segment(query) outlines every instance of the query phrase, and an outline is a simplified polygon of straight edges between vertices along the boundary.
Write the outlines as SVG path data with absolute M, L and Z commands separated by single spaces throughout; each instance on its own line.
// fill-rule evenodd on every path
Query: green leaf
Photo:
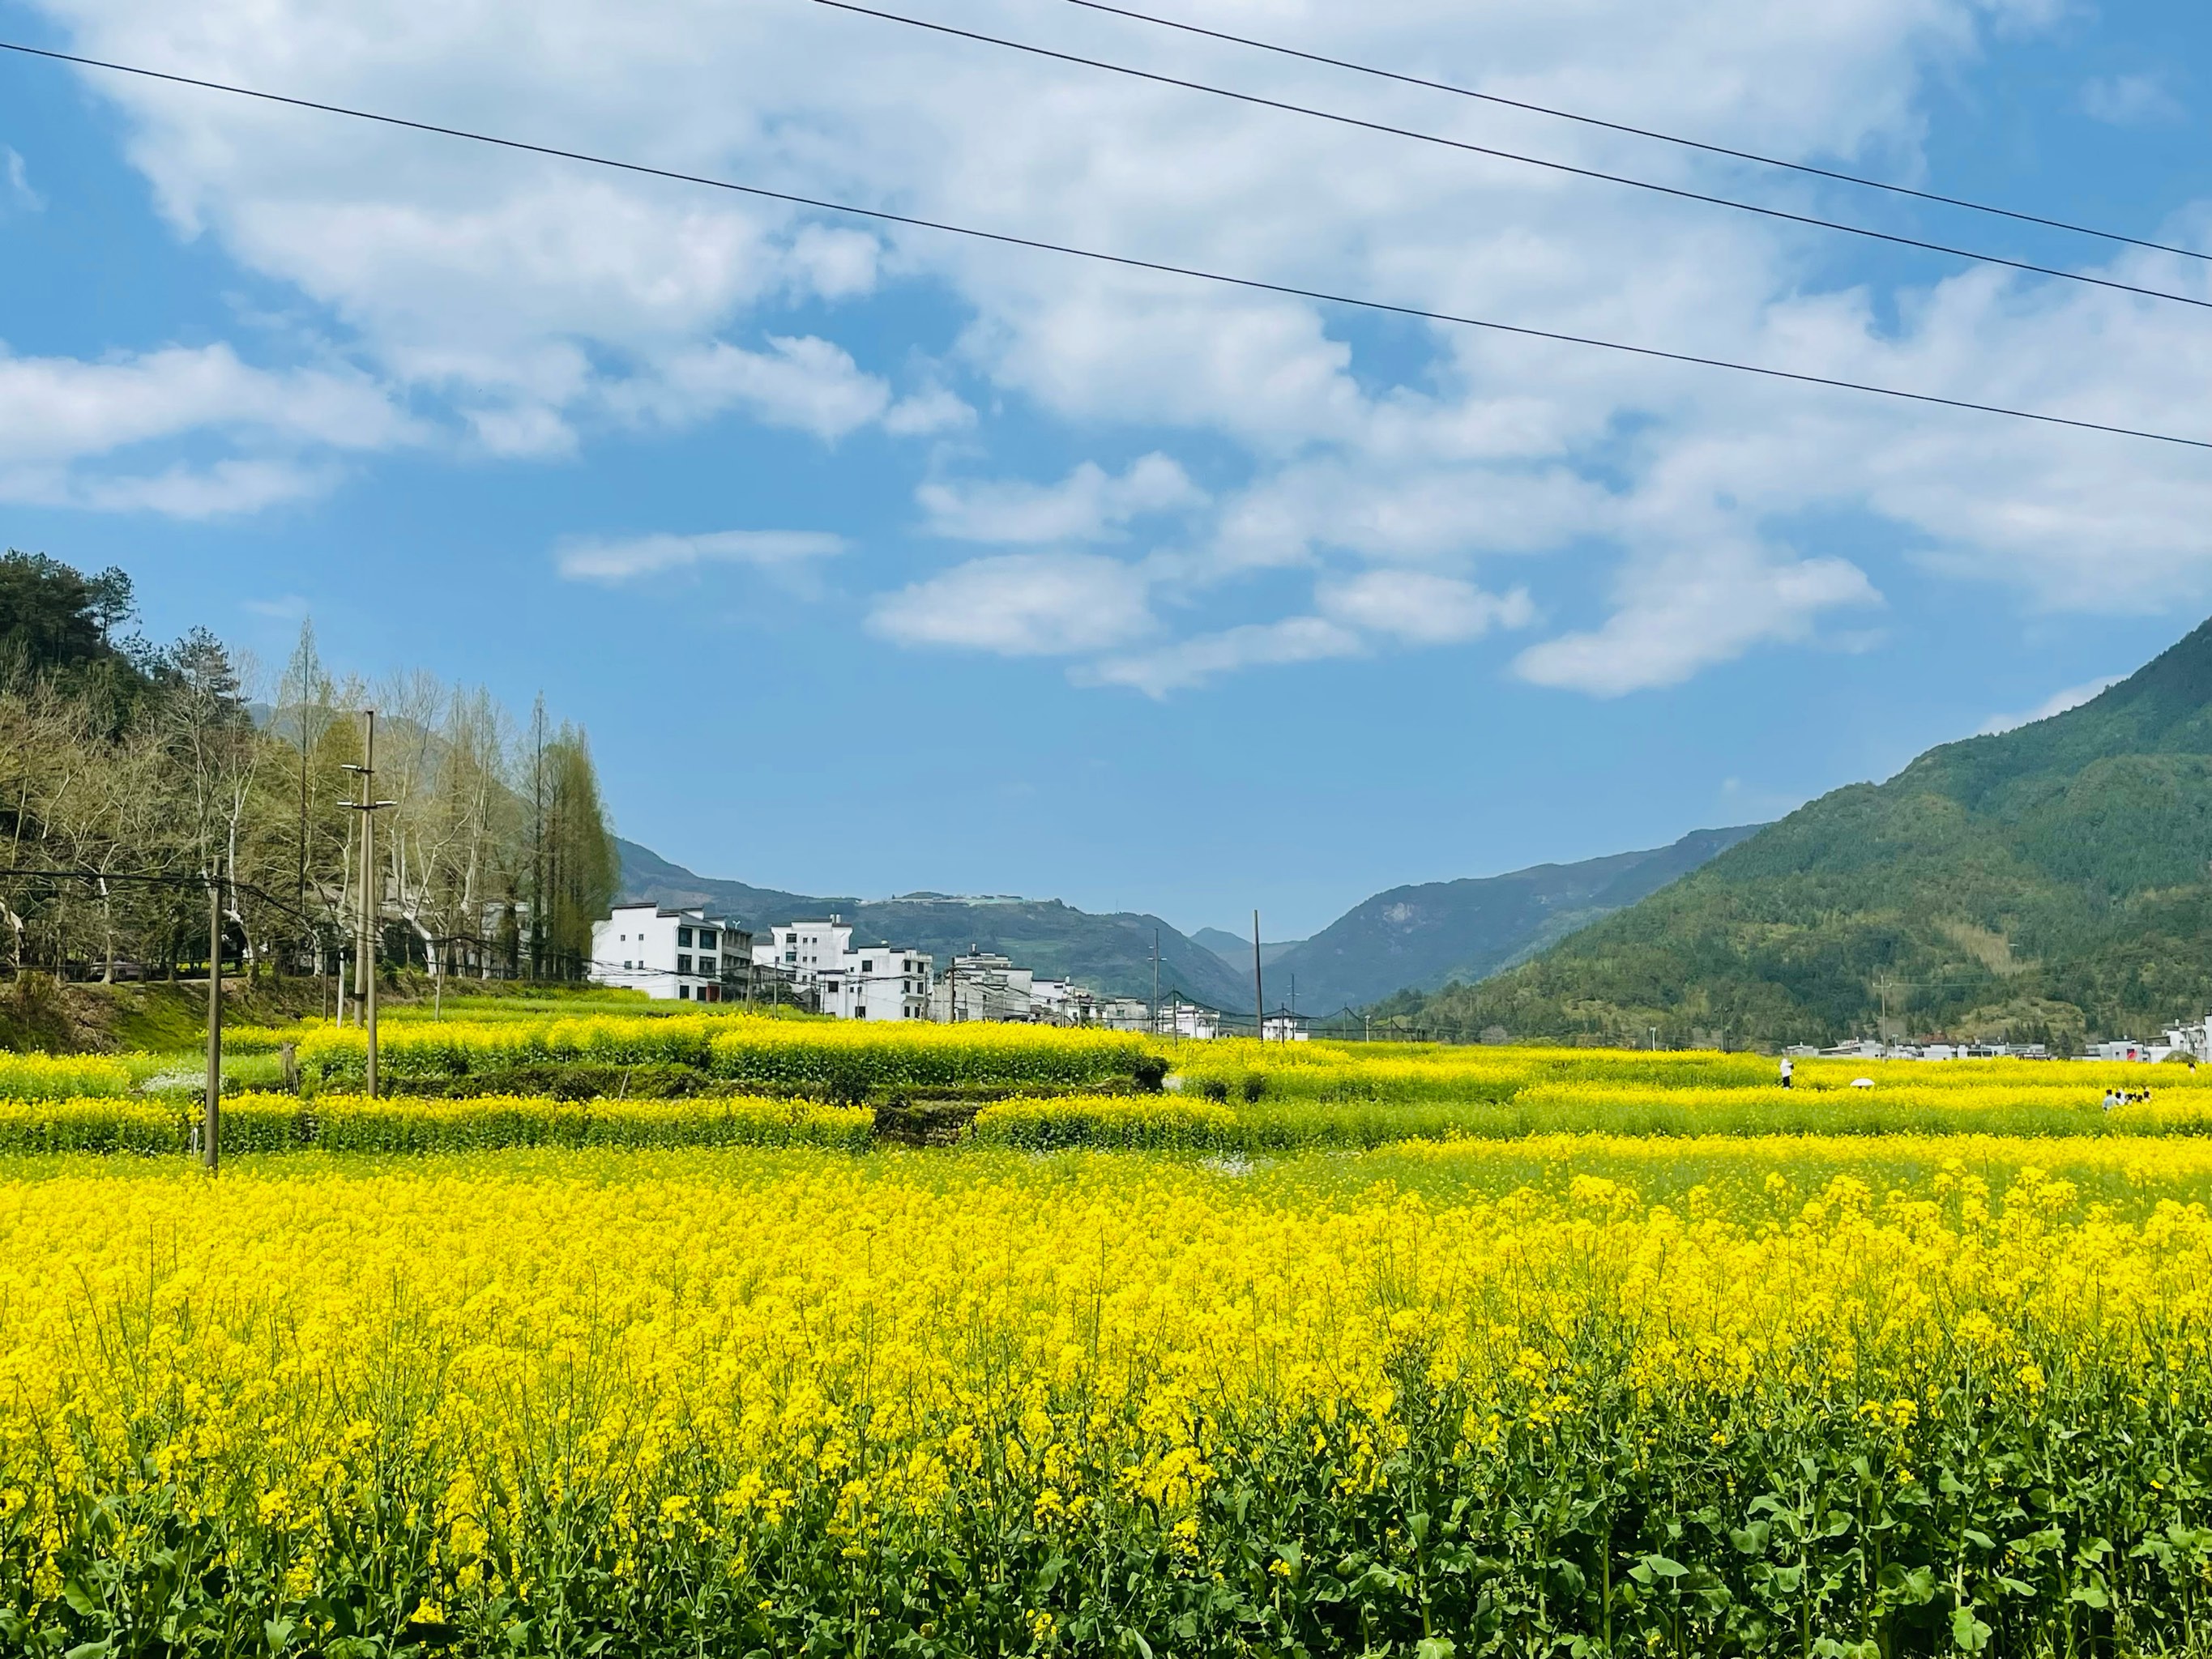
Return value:
M 2076 1587 L 2069 1595 L 2069 1600 L 2100 1612 L 2110 1607 L 2110 1599 L 2104 1589 L 2094 1583 Z
M 1987 1644 L 1992 1632 L 1990 1626 L 1975 1616 L 1972 1607 L 1961 1607 L 1954 1610 L 1951 1621 L 1954 1646 L 1960 1650 L 1971 1653 L 1979 1653 Z
M 1430 1637 L 1420 1639 L 1415 1648 L 1416 1659 L 1452 1659 L 1456 1652 L 1456 1644 L 1450 1638 Z
M 1683 1577 L 1689 1571 L 1683 1565 L 1662 1555 L 1655 1553 L 1644 1558 L 1643 1564 L 1652 1573 L 1671 1579 Z
M 64 1600 L 71 1609 L 82 1616 L 89 1617 L 103 1611 L 103 1604 L 81 1580 L 72 1577 L 65 1583 L 63 1593 Z

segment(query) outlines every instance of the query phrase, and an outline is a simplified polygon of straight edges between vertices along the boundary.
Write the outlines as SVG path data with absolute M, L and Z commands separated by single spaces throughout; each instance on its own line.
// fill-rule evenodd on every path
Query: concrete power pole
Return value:
M 380 907 L 378 899 L 374 828 L 375 813 L 396 804 L 377 799 L 374 793 L 374 710 L 362 710 L 362 763 L 344 769 L 358 775 L 360 799 L 339 802 L 340 805 L 362 813 L 361 895 L 356 965 L 356 988 L 362 1009 L 366 1038 L 365 1085 L 371 1098 L 379 1093 L 378 1042 L 375 959 Z
M 211 857 L 208 881 L 210 902 L 210 945 L 205 1091 L 203 1123 L 204 1163 L 210 1175 L 217 1170 L 219 1164 L 222 975 L 222 922 L 220 885 Z
M 1255 1037 L 1264 1042 L 1264 1010 L 1260 916 L 1256 908 L 1253 914 L 1253 945 L 1255 1002 Z

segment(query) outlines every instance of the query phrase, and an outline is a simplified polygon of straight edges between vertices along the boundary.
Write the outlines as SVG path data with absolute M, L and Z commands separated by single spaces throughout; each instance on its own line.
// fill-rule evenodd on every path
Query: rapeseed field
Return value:
M 0 1103 L 0 1647 L 36 1655 L 1316 1654 L 2073 1654 L 2195 1650 L 2212 1634 L 2212 1151 L 2179 1067 L 2146 1102 L 2102 1112 L 2103 1067 L 1924 1067 L 1779 1091 L 1757 1057 L 1133 1046 L 1168 1062 L 1148 1091 L 1125 1048 L 994 1031 L 955 1059 L 958 1033 L 857 1038 L 782 1021 L 796 1049 L 781 1090 L 678 1100 L 374 1099 L 342 1092 L 230 1097 L 226 1168 L 211 1180 L 184 1158 L 185 1109 L 55 1079 L 53 1096 Z M 880 1088 L 923 1076 L 1005 1084 L 957 1146 L 892 1147 L 823 1055 L 863 1055 Z M 775 1042 L 764 1023 L 659 1021 L 702 1057 Z

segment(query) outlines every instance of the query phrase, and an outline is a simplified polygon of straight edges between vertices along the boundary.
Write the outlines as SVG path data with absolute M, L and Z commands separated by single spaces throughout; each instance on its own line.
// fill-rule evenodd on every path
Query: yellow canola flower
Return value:
M 990 1024 L 933 1025 L 776 1018 L 735 1012 L 672 1016 L 600 1014 L 527 1019 L 414 1021 L 393 1025 L 380 1033 L 381 1073 L 400 1082 L 410 1076 L 459 1076 L 520 1063 L 582 1061 L 626 1066 L 662 1063 L 697 1066 L 738 1082 L 803 1088 L 955 1084 L 976 1081 L 1082 1084 L 1128 1074 L 1148 1045 L 1139 1034 L 1098 1029 Z M 365 1062 L 366 1036 L 358 1028 L 318 1025 L 298 1036 L 300 1060 L 312 1078 L 340 1081 L 358 1078 Z
M 164 1164 L 67 1165 L 0 1182 L 0 1485 L 44 1523 L 68 1491 L 106 1492 L 165 1470 L 182 1504 L 298 1533 L 330 1527 L 385 1460 L 426 1460 L 441 1560 L 458 1587 L 475 1586 L 529 1504 L 595 1502 L 639 1537 L 737 1522 L 769 1526 L 813 1492 L 850 1535 L 963 1501 L 971 1482 L 1015 1482 L 1038 1524 L 1060 1524 L 1105 1498 L 1187 1518 L 1214 1480 L 1239 1422 L 1312 1423 L 1347 1492 L 1374 1484 L 1404 1431 L 1395 1406 L 1410 1366 L 1532 1431 L 1572 1421 L 1603 1381 L 1670 1398 L 1693 1393 L 1910 1401 L 1933 1358 L 1971 1364 L 2026 1408 L 2082 1365 L 2162 1380 L 2170 1364 L 2203 1369 L 2212 1326 L 2212 1218 L 2202 1206 L 2158 1199 L 2131 1221 L 2081 1205 L 2042 1143 L 2013 1143 L 2003 1183 L 1978 1197 L 1931 1145 L 1929 1177 L 1885 1188 L 1843 1171 L 1789 1201 L 1709 1194 L 1703 1220 L 1645 1200 L 1620 1176 L 1577 1174 L 1560 1188 L 1484 1187 L 1479 1143 L 1424 1151 L 1466 1177 L 1437 1196 L 1342 1176 L 1270 1184 L 1171 1159 L 902 1155 L 862 1160 L 810 1152 L 542 1152 L 383 1163 L 297 1158 L 240 1166 L 216 1183 Z M 1575 1338 L 1610 1332 L 1600 1354 Z
M 0 1100 L 46 1100 L 87 1097 L 114 1097 L 127 1093 L 133 1085 L 132 1068 L 120 1061 L 105 1057 L 0 1053 Z

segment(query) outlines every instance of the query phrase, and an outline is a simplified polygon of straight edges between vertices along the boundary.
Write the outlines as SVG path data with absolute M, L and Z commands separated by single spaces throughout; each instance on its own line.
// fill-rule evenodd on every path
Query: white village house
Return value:
M 932 1017 L 941 1023 L 997 1022 L 1027 1022 L 1036 1017 L 1033 998 L 1035 976 L 1031 969 L 1018 967 L 1004 955 L 972 949 L 969 953 L 954 957 L 932 996 Z
M 644 990 L 653 999 L 718 1002 L 731 994 L 727 981 L 744 978 L 753 946 L 750 934 L 699 909 L 670 908 L 646 902 L 616 907 L 609 917 L 593 923 L 591 981 L 606 986 Z
M 927 1020 L 933 960 L 928 954 L 886 944 L 854 946 L 852 927 L 834 915 L 823 920 L 800 921 L 772 927 L 769 940 L 751 945 L 753 962 L 785 977 L 796 986 L 817 990 L 822 1012 L 842 1018 L 873 1020 Z

